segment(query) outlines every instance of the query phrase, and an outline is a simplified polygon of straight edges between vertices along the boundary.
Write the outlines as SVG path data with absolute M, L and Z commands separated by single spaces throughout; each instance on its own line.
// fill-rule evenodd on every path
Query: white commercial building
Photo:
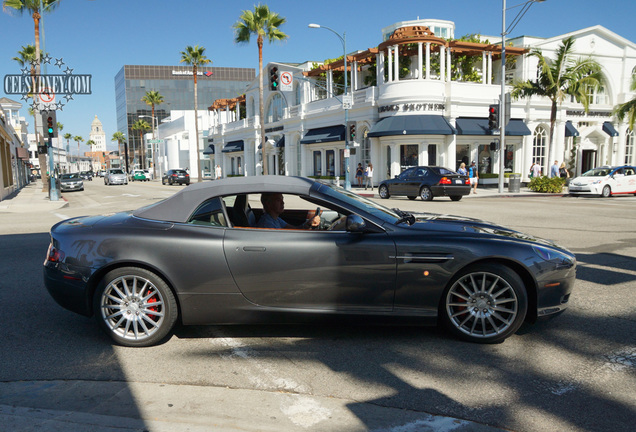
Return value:
M 344 60 L 317 67 L 311 62 L 300 64 L 269 63 L 263 70 L 266 141 L 262 144 L 258 111 L 258 76 L 241 97 L 216 101 L 210 108 L 209 132 L 198 147 L 208 165 L 220 164 L 225 175 L 260 175 L 266 157 L 269 174 L 313 176 L 342 179 L 348 167 L 352 180 L 357 163 L 374 163 L 374 183 L 394 176 L 412 165 L 440 165 L 456 170 L 460 163 L 478 162 L 481 183 L 496 183 L 502 156 L 505 173 L 520 173 L 526 182 L 532 161 L 540 162 L 546 174 L 554 160 L 565 161 L 576 174 L 596 166 L 636 163 L 634 134 L 625 123 L 618 123 L 612 113 L 615 106 L 635 97 L 630 90 L 631 77 L 636 71 L 636 45 L 603 27 L 597 26 L 546 39 L 525 37 L 508 40 L 511 45 L 506 47 L 507 64 L 506 91 L 510 91 L 513 81 L 525 81 L 537 77 L 537 58 L 525 55 L 530 49 L 540 49 L 545 57 L 552 58 L 564 39 L 573 36 L 575 57 L 592 57 L 600 64 L 608 82 L 603 88 L 589 94 L 590 108 L 587 114 L 580 103 L 566 98 L 558 108 L 554 143 L 549 156 L 545 152 L 549 138 L 551 105 L 548 99 L 536 97 L 511 101 L 510 121 L 506 127 L 506 147 L 502 153 L 497 148 L 497 135 L 488 129 L 488 106 L 498 101 L 501 93 L 501 39 L 482 37 L 482 43 L 450 39 L 456 34 L 453 22 L 439 20 L 419 20 L 394 24 L 382 30 L 382 42 L 375 48 L 348 53 L 347 63 L 350 100 L 342 95 Z M 159 137 L 170 136 L 171 144 L 166 141 L 167 153 L 194 149 L 192 145 L 185 145 L 184 131 L 190 141 L 193 131 L 179 118 L 178 128 L 162 124 Z M 289 89 L 270 90 L 267 76 L 272 74 L 291 82 Z M 193 158 L 179 154 L 177 165 L 192 164 Z M 345 168 L 346 140 L 351 150 L 349 166 Z M 205 133 L 205 123 L 199 120 L 200 129 Z M 161 129 L 172 130 L 166 136 Z

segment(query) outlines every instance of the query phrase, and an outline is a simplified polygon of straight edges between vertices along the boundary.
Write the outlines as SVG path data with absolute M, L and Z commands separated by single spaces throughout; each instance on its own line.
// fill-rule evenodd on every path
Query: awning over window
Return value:
M 344 125 L 336 125 L 334 126 L 324 127 L 322 128 L 310 129 L 300 141 L 301 144 L 309 144 L 329 142 L 345 141 L 345 129 L 346 129 Z
M 234 141 L 228 142 L 225 146 L 222 151 L 223 153 L 236 152 L 243 151 L 244 149 L 244 141 L 242 140 L 237 140 L 239 141 Z
M 206 155 L 215 154 L 215 148 L 213 144 L 209 144 L 207 148 L 203 151 L 203 154 Z
M 387 117 L 381 120 L 372 127 L 367 136 L 372 137 L 408 135 L 453 135 L 457 133 L 454 127 L 441 115 L 402 115 L 398 116 Z
M 458 134 L 463 135 L 493 135 L 492 131 L 488 128 L 488 118 L 458 118 L 456 121 L 456 126 Z M 506 126 L 506 136 L 519 136 L 530 135 L 531 132 L 522 120 L 512 118 Z
M 568 137 L 576 137 L 580 136 L 580 134 L 576 128 L 573 125 L 571 121 L 566 121 L 565 126 L 565 136 Z
M 603 124 L 602 128 L 605 133 L 612 137 L 617 137 L 619 134 L 614 127 L 611 122 L 607 121 L 606 120 Z

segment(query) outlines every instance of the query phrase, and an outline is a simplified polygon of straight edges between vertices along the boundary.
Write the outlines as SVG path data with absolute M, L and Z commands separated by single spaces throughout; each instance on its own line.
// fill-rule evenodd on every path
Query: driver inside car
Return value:
M 285 222 L 280 216 L 284 211 L 284 202 L 283 195 L 279 193 L 263 193 L 261 196 L 261 201 L 264 213 L 260 218 L 256 226 L 262 228 L 285 229 L 308 229 L 320 226 L 320 215 L 315 215 L 303 224 L 299 226 L 292 225 Z

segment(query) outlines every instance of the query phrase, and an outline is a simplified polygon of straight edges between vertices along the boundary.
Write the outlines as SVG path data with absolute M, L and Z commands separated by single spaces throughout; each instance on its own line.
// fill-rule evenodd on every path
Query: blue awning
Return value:
M 565 136 L 568 137 L 576 137 L 580 136 L 580 134 L 576 128 L 573 125 L 571 121 L 566 121 L 565 126 Z
M 209 144 L 208 146 L 203 152 L 204 155 L 215 154 L 215 148 L 213 144 Z
M 523 120 L 517 119 L 511 119 L 506 126 L 506 136 L 522 136 L 531 135 L 531 132 Z
M 242 140 L 237 140 L 239 141 L 234 141 L 228 142 L 225 146 L 222 151 L 223 153 L 236 152 L 243 151 L 244 149 L 244 141 Z
M 372 137 L 410 135 L 453 135 L 457 133 L 454 127 L 441 115 L 403 115 L 389 117 L 382 119 L 372 127 L 367 136 Z
M 606 120 L 603 124 L 602 128 L 605 133 L 612 137 L 617 137 L 619 134 L 617 130 L 614 127 L 611 122 L 607 121 Z
M 488 118 L 457 118 L 456 123 L 458 134 L 463 135 L 493 135 L 492 131 L 488 128 Z M 531 135 L 531 132 L 523 121 L 518 119 L 511 119 L 506 126 L 506 136 L 518 136 Z
M 300 142 L 302 144 L 309 144 L 329 142 L 345 141 L 345 125 L 336 125 L 336 126 L 332 126 L 313 129 L 310 129 Z
M 281 148 L 285 146 L 285 136 L 283 135 L 275 144 L 274 146 L 277 148 Z

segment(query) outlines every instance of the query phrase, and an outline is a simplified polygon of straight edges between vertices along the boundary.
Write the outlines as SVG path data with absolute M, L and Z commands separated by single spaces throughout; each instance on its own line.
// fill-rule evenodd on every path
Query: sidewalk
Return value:
M 477 193 L 473 193 L 472 189 L 470 194 L 463 197 L 462 199 L 485 198 L 501 198 L 524 197 L 535 197 L 558 196 L 564 196 L 568 194 L 566 189 L 560 193 L 541 193 L 532 191 L 525 187 L 521 187 L 519 192 L 509 192 L 507 186 L 503 189 L 502 193 L 498 193 L 498 187 L 491 187 L 479 186 L 477 189 Z M 361 188 L 352 185 L 352 192 L 362 196 L 374 198 L 379 198 L 377 187 L 370 189 Z
M 15 193 L 0 201 L 0 212 L 11 213 L 16 213 L 46 211 L 53 211 L 68 206 L 68 203 L 61 195 L 58 201 L 50 201 L 49 197 L 47 192 L 42 191 L 42 184 L 41 179 L 30 183 Z

